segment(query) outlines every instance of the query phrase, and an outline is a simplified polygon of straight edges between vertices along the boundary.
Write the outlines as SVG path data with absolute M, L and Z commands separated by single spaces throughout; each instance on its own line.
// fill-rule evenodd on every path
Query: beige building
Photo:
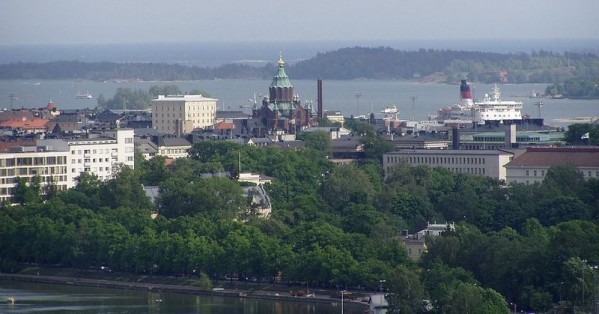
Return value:
M 208 98 L 198 95 L 189 95 L 165 96 L 161 95 L 151 102 L 152 118 L 152 126 L 161 133 L 166 134 L 175 134 L 179 136 L 182 134 L 191 133 L 194 129 L 210 127 L 215 124 L 216 114 L 216 99 Z
M 528 147 L 526 152 L 515 158 L 505 166 L 507 174 L 507 183 L 519 183 L 532 184 L 543 181 L 548 169 L 553 166 L 568 164 L 576 166 L 585 179 L 594 178 L 599 178 L 599 148 L 595 147 Z
M 426 240 L 427 237 L 436 237 L 447 231 L 455 231 L 455 224 L 453 223 L 438 224 L 434 223 L 433 224 L 427 223 L 427 227 L 423 229 L 412 235 L 405 234 L 402 240 L 403 243 L 406 248 L 409 257 L 413 260 L 419 260 L 423 253 L 427 251 Z M 407 229 L 405 232 L 407 233 Z
M 34 177 L 39 176 L 41 180 L 41 185 L 42 189 L 49 183 L 54 184 L 58 190 L 65 190 L 70 187 L 68 168 L 68 156 L 69 154 L 67 150 L 55 150 L 51 147 L 47 146 L 31 146 L 27 147 L 12 147 L 9 152 L 0 154 L 0 201 L 10 201 L 17 182 L 17 178 L 24 178 L 33 183 Z
M 506 180 L 506 171 L 504 167 L 513 157 L 513 153 L 507 151 L 495 150 L 440 150 L 418 149 L 406 149 L 398 151 L 387 153 L 383 155 L 383 165 L 386 176 L 390 175 L 395 167 L 401 162 L 406 162 L 413 166 L 443 167 L 456 173 L 460 173 L 486 176 L 501 180 Z

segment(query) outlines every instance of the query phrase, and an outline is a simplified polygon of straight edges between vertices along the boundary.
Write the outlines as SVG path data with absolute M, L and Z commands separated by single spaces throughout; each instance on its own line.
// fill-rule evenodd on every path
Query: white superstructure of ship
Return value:
M 475 102 L 474 111 L 474 121 L 480 124 L 484 124 L 488 121 L 497 121 L 501 123 L 507 121 L 522 120 L 522 115 L 523 103 L 519 101 L 507 100 L 501 100 L 501 94 L 498 86 L 495 84 L 492 94 L 485 94 L 483 100 Z
M 445 124 L 470 124 L 475 123 L 479 124 L 496 123 L 503 123 L 507 121 L 522 120 L 522 115 L 523 103 L 519 101 L 501 100 L 499 87 L 495 85 L 492 94 L 485 94 L 482 101 L 474 101 L 470 88 L 466 80 L 462 80 L 460 87 L 460 102 L 451 106 L 440 108 L 437 114 L 436 120 Z

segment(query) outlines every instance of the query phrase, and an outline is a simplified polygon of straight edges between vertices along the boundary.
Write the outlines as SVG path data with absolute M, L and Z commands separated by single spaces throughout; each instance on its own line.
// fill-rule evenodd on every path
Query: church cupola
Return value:
M 293 88 L 285 71 L 284 67 L 285 63 L 281 54 L 278 64 L 278 72 L 273 78 L 271 85 L 269 88 L 269 93 L 271 102 L 277 102 L 281 103 L 286 102 L 292 102 L 294 94 Z

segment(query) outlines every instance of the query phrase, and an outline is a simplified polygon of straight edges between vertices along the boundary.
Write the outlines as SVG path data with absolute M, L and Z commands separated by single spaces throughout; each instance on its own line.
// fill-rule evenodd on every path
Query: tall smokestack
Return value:
M 460 91 L 460 97 L 462 100 L 467 99 L 468 99 L 472 100 L 473 98 L 472 93 L 468 84 L 466 80 L 461 80 Z
M 323 118 L 323 103 L 322 84 L 322 79 L 318 79 L 317 82 L 317 106 L 318 106 L 317 110 L 318 118 L 321 119 Z
M 452 130 L 452 148 L 453 150 L 457 150 L 460 149 L 460 139 L 459 130 L 457 127 L 453 127 Z

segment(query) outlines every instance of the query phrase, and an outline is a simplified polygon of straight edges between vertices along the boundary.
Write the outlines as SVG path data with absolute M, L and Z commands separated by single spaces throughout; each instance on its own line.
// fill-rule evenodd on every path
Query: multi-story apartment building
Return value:
M 505 166 L 507 175 L 507 183 L 519 183 L 532 184 L 543 181 L 549 168 L 559 165 L 570 164 L 576 166 L 585 179 L 594 178 L 599 178 L 599 147 L 529 147 L 524 153 L 515 158 Z
M 134 133 L 133 129 L 117 129 L 103 131 L 99 134 L 95 134 L 87 138 L 69 139 L 58 139 L 42 140 L 38 141 L 38 145 L 52 146 L 56 149 L 68 152 L 68 188 L 72 187 L 76 185 L 76 178 L 83 172 L 89 172 L 97 175 L 100 180 L 106 180 L 111 178 L 117 170 L 118 165 L 126 165 L 134 169 Z
M 20 146 L 12 147 L 8 152 L 0 154 L 0 201 L 10 201 L 17 182 L 17 178 L 26 178 L 29 182 L 33 182 L 35 176 L 40 176 L 42 189 L 47 184 L 54 184 L 58 190 L 65 190 L 70 187 L 68 167 L 68 152 L 65 150 L 55 150 L 50 146 L 39 146 Z
M 191 133 L 194 129 L 201 128 L 205 128 L 214 124 L 216 119 L 216 99 L 209 98 L 198 95 L 191 95 L 165 96 L 161 95 L 151 102 L 152 118 L 152 126 L 161 133 L 166 134 L 175 134 L 179 136 L 182 134 Z
M 506 171 L 504 167 L 513 157 L 513 153 L 507 151 L 495 150 L 450 150 L 406 149 L 398 151 L 387 153 L 383 155 L 383 164 L 385 176 L 391 175 L 394 167 L 401 162 L 406 162 L 411 165 L 416 166 L 422 165 L 433 167 L 442 167 L 457 173 L 463 173 L 477 175 L 481 175 L 501 180 L 506 180 Z

